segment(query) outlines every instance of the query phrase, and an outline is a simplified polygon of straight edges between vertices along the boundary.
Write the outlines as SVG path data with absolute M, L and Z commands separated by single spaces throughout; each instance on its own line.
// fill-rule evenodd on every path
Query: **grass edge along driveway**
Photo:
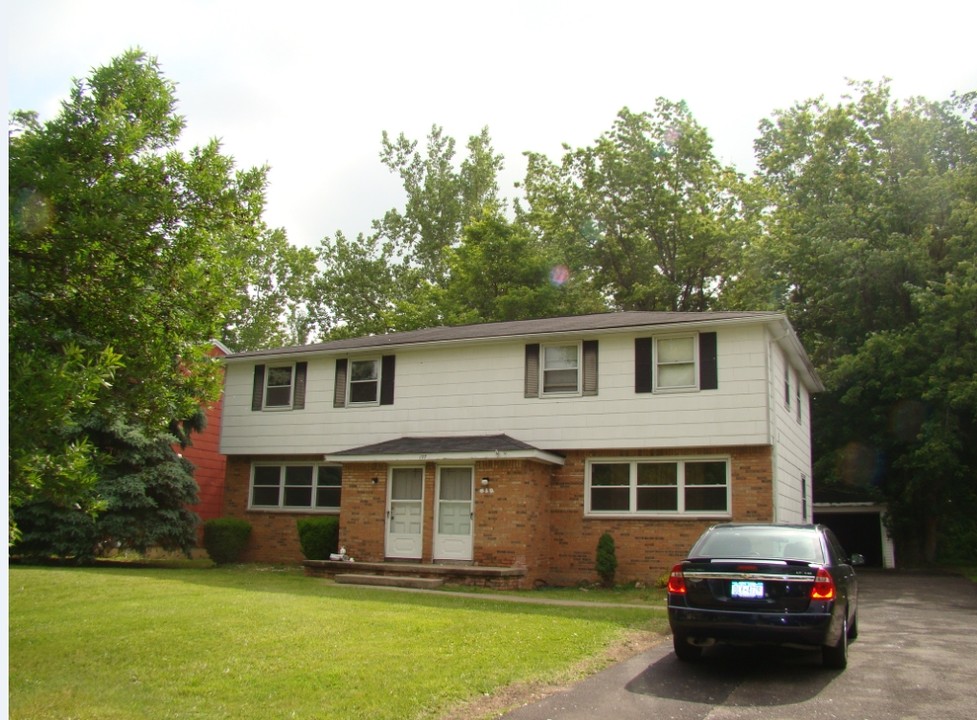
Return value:
M 251 568 L 168 569 L 120 568 L 43 568 L 11 566 L 9 574 L 9 710 L 11 719 L 266 718 L 436 718 L 461 705 L 515 683 L 554 680 L 584 659 L 597 654 L 633 629 L 664 630 L 663 608 L 566 607 L 495 601 L 475 595 L 409 594 L 340 586 L 304 576 L 300 571 Z

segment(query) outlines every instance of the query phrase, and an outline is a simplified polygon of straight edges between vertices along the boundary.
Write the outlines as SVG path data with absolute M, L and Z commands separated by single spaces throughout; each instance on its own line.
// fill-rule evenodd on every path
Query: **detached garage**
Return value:
M 814 502 L 814 522 L 826 525 L 833 530 L 845 548 L 850 553 L 861 553 L 866 559 L 866 566 L 890 569 L 895 568 L 895 555 L 893 542 L 884 524 L 886 509 L 884 504 L 869 502 Z

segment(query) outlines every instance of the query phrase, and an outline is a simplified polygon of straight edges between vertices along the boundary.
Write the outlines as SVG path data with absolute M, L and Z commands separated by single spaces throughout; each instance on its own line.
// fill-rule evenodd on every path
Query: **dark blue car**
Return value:
M 829 528 L 817 525 L 723 524 L 708 529 L 693 546 L 686 559 L 672 568 L 668 586 L 668 612 L 676 656 L 685 662 L 699 659 L 704 648 L 716 643 L 795 645 L 821 648 L 824 666 L 842 670 L 847 666 L 848 644 L 858 634 L 857 615 L 858 585 L 853 567 L 865 562 L 861 555 L 848 555 Z

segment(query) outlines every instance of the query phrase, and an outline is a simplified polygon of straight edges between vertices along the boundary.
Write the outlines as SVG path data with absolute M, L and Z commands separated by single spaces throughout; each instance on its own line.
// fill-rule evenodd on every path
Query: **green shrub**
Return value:
M 596 565 L 596 570 L 601 579 L 602 583 L 605 587 L 613 587 L 617 566 L 616 550 L 613 538 L 609 533 L 604 533 L 600 538 L 597 546 Z
M 323 560 L 328 559 L 331 553 L 336 553 L 338 549 L 339 531 L 339 518 L 334 516 L 323 516 L 325 517 L 302 518 L 297 521 L 299 539 L 302 552 L 306 559 L 313 560 Z
M 219 518 L 206 521 L 204 525 L 204 546 L 211 559 L 218 565 L 232 563 L 237 561 L 247 544 L 252 529 L 250 523 L 244 520 L 235 518 Z

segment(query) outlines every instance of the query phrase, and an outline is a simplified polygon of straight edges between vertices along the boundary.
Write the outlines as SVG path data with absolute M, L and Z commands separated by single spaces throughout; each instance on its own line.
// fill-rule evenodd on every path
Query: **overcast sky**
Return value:
M 1 0 L 8 45 L 7 108 L 37 110 L 45 120 L 54 115 L 75 79 L 137 45 L 160 60 L 165 75 L 176 83 L 187 148 L 217 136 L 240 167 L 270 165 L 266 221 L 271 227 L 285 227 L 292 243 L 312 245 L 339 230 L 351 235 L 369 231 L 370 221 L 403 202 L 398 181 L 378 161 L 382 130 L 422 140 L 433 124 L 441 125 L 463 152 L 466 139 L 487 125 L 495 148 L 507 159 L 502 195 L 515 197 L 511 184 L 524 176 L 523 151 L 536 151 L 558 160 L 562 144 L 586 146 L 611 126 L 618 110 L 651 111 L 657 97 L 686 101 L 697 121 L 709 130 L 717 157 L 747 173 L 753 170 L 752 147 L 758 121 L 801 100 L 821 95 L 836 101 L 847 88 L 846 78 L 877 81 L 889 76 L 897 98 L 921 95 L 936 101 L 977 87 L 977 3 L 937 0 L 920 3 L 866 2 L 762 2 L 544 1 L 426 2 L 421 0 L 333 2 L 221 0 L 148 2 L 143 0 Z

